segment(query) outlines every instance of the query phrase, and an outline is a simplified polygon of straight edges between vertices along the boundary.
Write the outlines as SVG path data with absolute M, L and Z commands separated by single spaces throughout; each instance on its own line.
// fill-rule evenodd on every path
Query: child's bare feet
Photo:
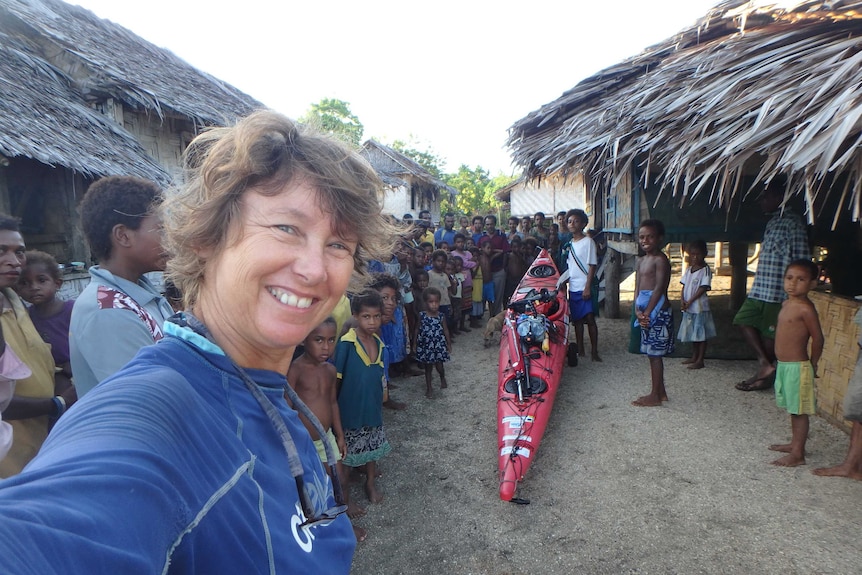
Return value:
M 825 468 L 818 468 L 813 470 L 812 473 L 819 476 L 844 477 L 856 480 L 862 481 L 862 473 L 853 468 L 851 465 L 841 464 L 841 465 Z
M 598 353 L 596 352 L 592 352 L 591 357 L 591 361 L 596 362 L 602 362 L 602 360 Z
M 351 469 L 348 475 L 348 483 L 357 483 L 361 482 L 364 475 L 367 475 L 365 467 L 360 467 L 358 468 L 351 468 Z M 374 477 L 379 478 L 383 476 L 382 470 L 378 467 L 375 468 Z
M 347 514 L 351 519 L 355 519 L 366 515 L 366 510 L 351 500 L 348 504 Z
M 357 542 L 361 542 L 365 540 L 367 536 L 366 530 L 360 527 L 354 526 L 353 527 L 354 534 Z
M 440 376 L 441 382 L 440 386 L 442 390 L 443 389 L 447 388 L 447 382 L 445 376 L 442 375 Z
M 804 456 L 800 457 L 792 454 L 789 454 L 770 463 L 773 465 L 785 467 L 793 467 L 803 465 L 806 463 Z
M 383 406 L 390 409 L 398 411 L 404 410 L 408 407 L 405 403 L 397 401 L 390 399 L 383 403 Z
M 702 362 L 694 362 L 689 365 L 688 365 L 687 369 L 703 369 L 706 365 Z M 688 362 L 682 362 L 685 363 L 690 363 Z
M 383 495 L 377 490 L 376 485 L 372 482 L 366 482 L 365 488 L 366 494 L 369 500 L 373 504 L 377 504 L 383 502 Z
M 689 358 L 685 360 L 680 363 L 684 365 L 696 363 L 696 359 L 694 358 Z
M 642 407 L 647 407 L 662 406 L 662 397 L 660 396 L 650 394 L 648 395 L 642 396 L 632 402 L 632 405 Z
M 792 444 L 773 444 L 768 447 L 769 450 L 786 453 L 792 453 Z
M 433 399 L 433 392 L 429 390 L 430 391 L 427 391 L 425 395 L 426 399 Z

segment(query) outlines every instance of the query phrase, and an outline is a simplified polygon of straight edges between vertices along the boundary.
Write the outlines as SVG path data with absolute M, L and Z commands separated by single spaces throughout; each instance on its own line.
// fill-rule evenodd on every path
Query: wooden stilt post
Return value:
M 723 242 L 715 242 L 714 255 L 714 263 L 713 270 L 716 276 L 718 274 L 718 270 L 723 266 Z
M 605 317 L 617 320 L 620 316 L 620 290 L 622 253 L 608 247 L 605 257 L 607 261 L 605 268 L 605 290 L 604 309 Z
M 746 297 L 747 277 L 748 244 L 743 242 L 730 242 L 729 247 L 729 260 L 731 267 L 731 278 L 730 309 L 734 310 L 739 309 Z

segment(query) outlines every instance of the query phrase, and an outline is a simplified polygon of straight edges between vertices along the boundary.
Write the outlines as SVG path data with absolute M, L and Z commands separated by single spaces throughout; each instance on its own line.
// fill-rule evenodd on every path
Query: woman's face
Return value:
M 397 304 L 397 295 L 395 290 L 392 287 L 386 286 L 378 290 L 381 296 L 382 302 L 382 319 L 385 324 L 393 320 L 395 311 Z
M 137 230 L 127 230 L 134 240 L 133 258 L 134 256 L 139 267 L 150 271 L 159 271 L 165 269 L 167 255 L 162 246 L 162 221 L 157 215 L 150 214 L 143 218 Z
M 357 248 L 357 238 L 341 237 L 334 232 L 332 216 L 318 205 L 319 193 L 305 181 L 290 182 L 276 195 L 264 196 L 251 187 L 240 200 L 241 217 L 236 230 L 229 230 L 225 247 L 207 262 L 199 302 L 195 308 L 226 352 L 242 365 L 267 369 L 280 369 L 280 364 L 271 362 L 292 355 L 292 349 L 329 315 L 345 291 L 354 269 L 353 255 Z

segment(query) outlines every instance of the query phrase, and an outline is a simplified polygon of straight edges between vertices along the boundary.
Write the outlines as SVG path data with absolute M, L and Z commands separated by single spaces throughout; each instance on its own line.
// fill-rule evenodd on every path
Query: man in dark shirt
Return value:
M 492 317 L 500 313 L 504 305 L 503 298 L 505 287 L 506 276 L 505 263 L 505 255 L 509 250 L 509 243 L 502 232 L 496 228 L 497 222 L 496 216 L 490 214 L 484 217 L 484 227 L 485 231 L 484 235 L 491 238 L 492 252 L 491 269 L 494 288 L 495 300 L 492 305 L 490 315 Z

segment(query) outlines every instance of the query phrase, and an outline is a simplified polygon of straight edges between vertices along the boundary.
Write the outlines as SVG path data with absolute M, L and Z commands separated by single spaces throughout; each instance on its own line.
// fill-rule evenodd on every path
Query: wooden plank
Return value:
M 607 244 L 609 248 L 613 249 L 619 252 L 637 256 L 639 247 L 637 242 L 631 241 L 626 241 L 608 240 Z

